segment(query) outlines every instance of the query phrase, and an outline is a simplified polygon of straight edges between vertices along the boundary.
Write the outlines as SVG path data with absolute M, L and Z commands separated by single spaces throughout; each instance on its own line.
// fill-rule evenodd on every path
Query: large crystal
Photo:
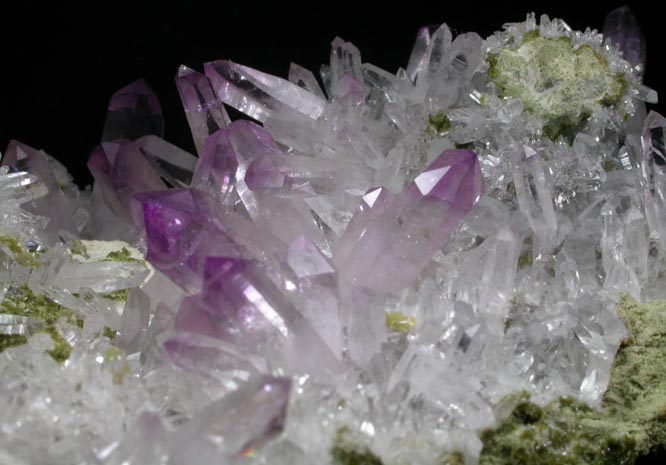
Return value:
M 631 65 L 639 70 L 641 76 L 644 71 L 646 55 L 646 47 L 645 38 L 639 23 L 626 4 L 613 10 L 605 16 L 602 32 L 605 38 L 609 38 L 612 44 L 618 47 L 624 57 Z
M 231 122 L 222 102 L 216 96 L 207 77 L 181 64 L 176 77 L 176 83 L 186 115 L 194 140 L 197 151 L 201 155 L 205 141 L 208 137 L 219 129 L 228 126 Z
M 463 219 L 471 210 L 483 194 L 484 186 L 476 154 L 465 150 L 449 150 L 444 152 L 415 179 L 401 194 L 395 195 L 382 188 L 373 189 L 364 195 L 360 206 L 335 248 L 333 258 L 341 273 L 350 282 L 381 292 L 395 292 L 414 281 L 436 251 L 441 248 Z

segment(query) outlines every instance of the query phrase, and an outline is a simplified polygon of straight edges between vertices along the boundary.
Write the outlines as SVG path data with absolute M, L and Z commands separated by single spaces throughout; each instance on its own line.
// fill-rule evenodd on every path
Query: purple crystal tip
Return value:
M 162 138 L 164 131 L 164 122 L 160 104 L 155 94 L 144 80 L 140 79 L 114 93 L 109 102 L 108 111 L 102 137 L 102 141 L 123 139 L 134 140 L 146 135 L 156 135 Z

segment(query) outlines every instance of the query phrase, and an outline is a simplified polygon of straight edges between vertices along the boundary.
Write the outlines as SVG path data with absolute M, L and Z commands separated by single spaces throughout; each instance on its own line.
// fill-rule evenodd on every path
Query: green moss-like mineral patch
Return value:
M 440 465 L 464 465 L 465 461 L 463 455 L 457 452 L 452 453 L 448 454 L 437 464 Z
M 628 297 L 623 297 L 620 308 L 631 334 L 617 354 L 608 389 L 604 397 L 601 410 L 593 410 L 585 404 L 571 399 L 561 399 L 542 408 L 530 402 L 526 396 L 520 398 L 511 415 L 500 423 L 496 429 L 485 431 L 482 436 L 484 447 L 480 461 L 481 465 L 632 465 L 638 457 L 666 444 L 666 301 L 639 304 Z
M 335 465 L 382 465 L 382 461 L 365 446 L 354 441 L 348 428 L 342 427 L 337 432 L 331 451 L 331 456 Z
M 54 360 L 61 362 L 67 359 L 71 352 L 71 348 L 57 329 L 56 324 L 62 319 L 73 325 L 81 324 L 71 309 L 65 308 L 43 295 L 35 295 L 26 284 L 22 286 L 10 288 L 0 306 L 0 313 L 29 317 L 38 325 L 38 330 L 50 335 L 54 343 L 54 348 L 48 352 Z M 23 336 L 0 335 L 0 350 L 25 343 L 27 339 Z
M 27 342 L 27 338 L 22 335 L 6 335 L 2 334 L 4 335 L 0 335 L 0 352 L 1 352 L 8 348 L 16 346 L 21 345 Z
M 107 254 L 104 260 L 109 261 L 132 262 L 136 262 L 144 264 L 145 262 L 142 260 L 132 257 L 131 253 L 125 246 L 120 250 L 111 252 Z
M 522 101 L 525 110 L 544 120 L 544 136 L 554 139 L 562 135 L 566 136 L 582 126 L 590 116 L 595 105 L 615 107 L 620 103 L 628 87 L 626 76 L 610 71 L 607 59 L 589 45 L 582 45 L 575 50 L 569 37 L 551 38 L 543 37 L 536 30 L 526 33 L 522 42 L 516 48 L 506 47 L 496 53 L 490 53 L 485 57 L 489 65 L 488 76 L 496 85 L 499 96 L 516 98 Z
M 100 295 L 103 297 L 112 300 L 122 302 L 126 302 L 128 298 L 130 290 L 131 289 L 122 289 L 114 291 L 108 293 L 104 293 Z
M 448 130 L 451 128 L 451 122 L 447 115 L 442 111 L 437 112 L 428 116 L 428 131 L 434 132 L 435 134 L 439 134 Z
M 27 250 L 21 243 L 18 238 L 12 235 L 0 234 L 0 244 L 4 246 L 11 254 L 13 259 L 20 265 L 26 267 L 38 267 L 40 264 L 35 255 L 35 254 Z
M 90 259 L 90 256 L 85 245 L 79 240 L 75 240 L 71 243 L 70 250 L 73 255 L 78 255 L 86 259 Z

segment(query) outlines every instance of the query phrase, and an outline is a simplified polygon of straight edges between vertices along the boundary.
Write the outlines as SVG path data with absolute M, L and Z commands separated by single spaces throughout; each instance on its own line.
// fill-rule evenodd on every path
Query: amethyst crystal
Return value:
M 145 135 L 156 135 L 162 138 L 164 130 L 164 125 L 161 107 L 157 98 L 145 81 L 141 79 L 117 91 L 111 98 L 102 137 L 102 141 L 125 139 L 133 140 Z
M 646 43 L 644 35 L 638 21 L 626 4 L 610 12 L 605 18 L 602 33 L 605 38 L 609 38 L 612 44 L 618 47 L 623 56 L 638 72 L 641 77 L 644 72 L 646 56 Z
M 268 277 L 265 270 L 248 260 L 211 256 L 205 260 L 203 289 L 200 295 L 185 298 L 182 303 L 176 321 L 177 329 L 197 333 L 224 340 L 249 352 L 261 354 L 273 365 L 293 373 L 314 371 L 320 373 L 339 370 L 338 362 L 311 326 Z
M 216 96 L 207 77 L 181 64 L 176 77 L 176 83 L 197 151 L 201 155 L 205 141 L 208 137 L 219 129 L 228 126 L 231 122 L 222 102 Z
M 394 195 L 382 188 L 372 190 L 365 194 L 358 209 L 334 250 L 333 259 L 342 276 L 353 283 L 381 292 L 397 292 L 414 281 L 436 251 L 440 249 L 484 193 L 484 185 L 476 154 L 467 150 L 446 150 L 399 195 Z

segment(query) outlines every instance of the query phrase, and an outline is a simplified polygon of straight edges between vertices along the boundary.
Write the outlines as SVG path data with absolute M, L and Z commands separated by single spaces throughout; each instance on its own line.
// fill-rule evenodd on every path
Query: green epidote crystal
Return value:
M 120 250 L 111 252 L 106 255 L 105 260 L 109 261 L 132 262 L 136 262 L 140 263 L 145 264 L 145 261 L 138 259 L 133 257 L 131 253 L 125 246 Z
M 60 305 L 43 295 L 35 295 L 26 284 L 20 287 L 10 288 L 0 306 L 0 313 L 29 317 L 42 327 L 37 330 L 50 335 L 54 343 L 54 348 L 48 352 L 55 361 L 61 362 L 67 359 L 71 352 L 71 348 L 57 329 L 56 324 L 62 319 L 73 325 L 81 325 L 81 320 L 77 319 L 73 311 Z M 0 335 L 0 352 L 9 347 L 26 343 L 26 338 L 8 335 Z
M 16 236 L 0 234 L 0 244 L 4 246 L 10 253 L 13 259 L 20 265 L 26 267 L 32 267 L 32 268 L 40 266 L 35 254 L 27 250 Z
M 2 334 L 4 335 L 0 335 L 0 352 L 1 352 L 8 348 L 24 344 L 27 342 L 27 338 L 22 335 L 6 335 Z
M 386 325 L 389 330 L 406 334 L 415 326 L 416 322 L 416 318 L 412 316 L 408 316 L 398 312 L 386 313 Z
M 128 298 L 130 290 L 131 289 L 122 289 L 114 291 L 108 293 L 104 293 L 100 296 L 111 300 L 122 302 L 126 302 Z
M 382 461 L 364 445 L 359 444 L 351 438 L 351 433 L 348 428 L 342 427 L 337 432 L 331 451 L 331 456 L 335 465 L 382 465 Z
M 90 256 L 85 245 L 79 240 L 75 240 L 71 243 L 70 250 L 73 255 L 78 255 L 86 259 L 90 259 Z
M 435 133 L 435 134 L 439 134 L 448 130 L 451 128 L 451 122 L 447 115 L 442 111 L 437 112 L 439 113 L 428 115 L 428 124 L 427 131 L 431 131 Z
M 630 336 L 622 345 L 616 356 L 610 383 L 599 411 L 582 402 L 569 398 L 561 398 L 543 407 L 530 402 L 528 393 L 523 393 L 507 398 L 502 402 L 514 406 L 511 414 L 495 428 L 482 433 L 483 448 L 479 465 L 633 465 L 637 458 L 666 445 L 666 300 L 640 304 L 625 295 L 621 300 L 619 311 L 626 321 Z M 336 465 L 381 465 L 382 461 L 366 447 L 351 441 L 349 429 L 341 428 L 336 436 L 331 454 Z M 462 455 L 454 452 L 443 457 L 441 464 L 456 465 L 464 463 Z
M 509 46 L 502 49 L 497 53 L 490 53 L 485 57 L 489 65 L 488 76 L 495 84 L 500 97 L 509 97 L 521 100 L 525 110 L 544 121 L 543 132 L 545 136 L 553 140 L 562 135 L 566 136 L 582 126 L 590 116 L 595 106 L 616 107 L 621 101 L 628 86 L 627 80 L 623 74 L 611 71 L 606 58 L 589 45 L 582 45 L 575 50 L 569 37 L 549 38 L 540 36 L 537 30 L 526 32 L 521 43 L 517 46 Z

